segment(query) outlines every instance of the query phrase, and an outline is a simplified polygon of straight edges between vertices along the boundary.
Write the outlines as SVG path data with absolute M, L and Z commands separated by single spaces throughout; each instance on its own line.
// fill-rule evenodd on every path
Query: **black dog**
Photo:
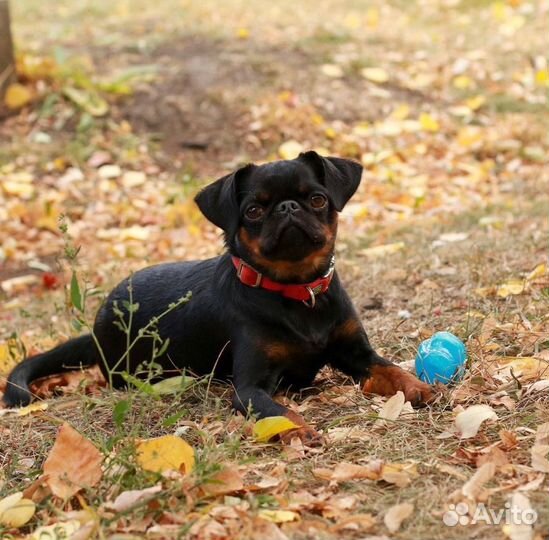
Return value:
M 192 301 L 157 320 L 156 329 L 161 338 L 170 342 L 154 362 L 162 367 L 159 377 L 185 369 L 200 376 L 213 372 L 216 378 L 232 377 L 235 389 L 233 407 L 244 413 L 253 412 L 260 417 L 286 415 L 303 427 L 290 433 L 310 441 L 319 440 L 319 435 L 299 416 L 273 400 L 271 396 L 282 385 L 298 389 L 309 386 L 320 369 L 329 364 L 363 383 L 363 391 L 391 395 L 400 390 L 417 406 L 429 401 L 433 395 L 431 387 L 375 353 L 355 311 L 334 269 L 334 251 L 338 214 L 356 190 L 360 182 L 362 167 L 353 161 L 336 158 L 324 158 L 311 151 L 293 160 L 280 161 L 259 166 L 250 164 L 208 186 L 197 195 L 196 202 L 205 216 L 224 231 L 228 253 L 206 261 L 162 264 L 141 270 L 115 288 L 99 311 L 93 331 L 104 355 L 103 360 L 91 335 L 84 335 L 22 362 L 10 375 L 4 400 L 10 407 L 30 402 L 29 382 L 40 377 L 98 363 L 109 381 L 117 388 L 128 384 L 121 371 L 136 373 L 153 357 L 153 348 L 159 345 L 147 334 L 140 338 L 127 356 L 127 336 L 120 328 L 120 316 L 128 323 L 129 287 L 133 302 L 140 306 L 132 313 L 131 340 L 139 338 L 138 331 L 188 292 L 192 290 Z

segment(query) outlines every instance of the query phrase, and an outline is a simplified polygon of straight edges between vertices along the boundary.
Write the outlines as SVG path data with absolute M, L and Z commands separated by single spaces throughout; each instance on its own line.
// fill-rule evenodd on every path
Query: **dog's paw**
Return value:
M 411 374 L 410 373 L 408 378 L 402 380 L 402 388 L 399 389 L 404 393 L 406 401 L 410 401 L 413 407 L 423 407 L 434 401 L 437 394 L 432 386 L 426 383 L 421 381 Z
M 395 365 L 389 365 L 387 366 L 376 366 L 372 371 L 371 377 L 365 380 L 362 389 L 363 393 L 373 393 L 388 396 L 395 395 L 398 391 L 403 391 L 406 401 L 410 401 L 413 407 L 421 407 L 425 406 L 433 401 L 438 394 L 432 386 L 419 380 L 416 376 Z
M 314 447 L 318 447 L 325 444 L 325 439 L 321 434 L 309 426 L 304 426 L 292 429 L 282 433 L 279 436 L 280 441 L 284 444 L 290 444 L 292 440 L 297 437 L 305 446 Z

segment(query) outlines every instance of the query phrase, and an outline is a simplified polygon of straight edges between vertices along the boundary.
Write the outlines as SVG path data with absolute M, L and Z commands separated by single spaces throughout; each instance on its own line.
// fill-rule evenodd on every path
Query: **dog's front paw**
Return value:
M 410 401 L 413 407 L 422 407 L 432 402 L 435 398 L 436 394 L 434 388 L 430 385 L 417 379 L 415 376 L 406 372 L 407 377 L 402 377 L 401 380 L 402 387 L 400 389 L 404 394 L 406 401 Z
M 279 437 L 280 441 L 284 444 L 290 444 L 293 438 L 298 437 L 305 446 L 314 447 L 318 447 L 325 444 L 325 439 L 320 433 L 309 426 L 302 426 L 302 427 L 291 429 L 280 434 Z
M 373 393 L 387 396 L 391 396 L 402 390 L 406 401 L 410 401 L 413 407 L 422 407 L 433 401 L 436 396 L 434 388 L 428 384 L 421 381 L 411 373 L 406 371 L 395 365 L 380 365 L 372 368 L 370 377 L 364 381 L 362 388 L 363 393 Z

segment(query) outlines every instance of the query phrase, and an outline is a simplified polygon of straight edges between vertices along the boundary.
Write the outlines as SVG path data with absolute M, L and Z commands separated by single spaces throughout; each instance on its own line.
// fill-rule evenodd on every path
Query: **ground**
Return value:
M 361 188 L 341 216 L 336 267 L 356 304 L 372 342 L 381 353 L 410 368 L 420 342 L 438 330 L 450 330 L 468 345 L 468 370 L 463 381 L 449 388 L 433 407 L 413 412 L 398 404 L 395 419 L 381 421 L 387 399 L 367 397 L 341 375 L 325 370 L 311 391 L 284 398 L 327 436 L 327 446 L 315 450 L 254 441 L 250 422 L 230 412 L 230 387 L 200 380 L 169 395 L 107 391 L 89 374 L 77 380 L 56 379 L 64 396 L 52 398 L 53 382 L 36 388 L 46 405 L 21 417 L 0 411 L 0 491 L 3 497 L 21 491 L 38 503 L 30 523 L 11 530 L 0 515 L 0 535 L 17 537 L 43 526 L 77 519 L 86 525 L 79 538 L 386 538 L 545 538 L 549 535 L 547 418 L 549 410 L 548 135 L 547 3 L 540 1 L 400 1 L 252 2 L 106 0 L 45 3 L 37 0 L 20 0 L 11 6 L 20 85 L 0 111 L 0 371 L 5 373 L 24 353 L 42 350 L 79 332 L 90 321 L 103 294 L 131 271 L 161 261 L 199 258 L 222 252 L 219 232 L 206 223 L 192 203 L 192 195 L 202 186 L 242 163 L 292 157 L 303 148 L 360 160 L 365 167 Z M 104 459 L 102 479 L 65 503 L 37 486 L 60 427 L 65 421 L 96 446 Z M 195 448 L 197 463 L 191 475 L 146 472 L 136 458 L 137 441 L 175 433 Z M 497 513 L 509 502 L 538 511 L 534 527 L 471 520 L 478 503 Z M 121 492 L 159 486 L 154 500 L 109 508 Z M 473 435 L 455 425 L 463 409 L 490 416 Z M 469 525 L 445 525 L 443 519 L 460 501 L 469 504 Z M 73 273 L 88 296 L 83 316 L 69 287 Z M 403 520 L 390 528 L 392 513 Z

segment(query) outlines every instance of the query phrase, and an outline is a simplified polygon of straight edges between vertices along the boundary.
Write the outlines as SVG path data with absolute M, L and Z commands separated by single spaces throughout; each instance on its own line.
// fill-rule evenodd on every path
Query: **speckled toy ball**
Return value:
M 422 342 L 419 347 L 415 362 L 415 367 L 416 373 L 419 379 L 427 383 L 431 384 L 438 382 L 445 384 L 458 381 L 463 377 L 467 358 L 465 345 L 459 338 L 449 332 L 437 332 L 430 338 Z

